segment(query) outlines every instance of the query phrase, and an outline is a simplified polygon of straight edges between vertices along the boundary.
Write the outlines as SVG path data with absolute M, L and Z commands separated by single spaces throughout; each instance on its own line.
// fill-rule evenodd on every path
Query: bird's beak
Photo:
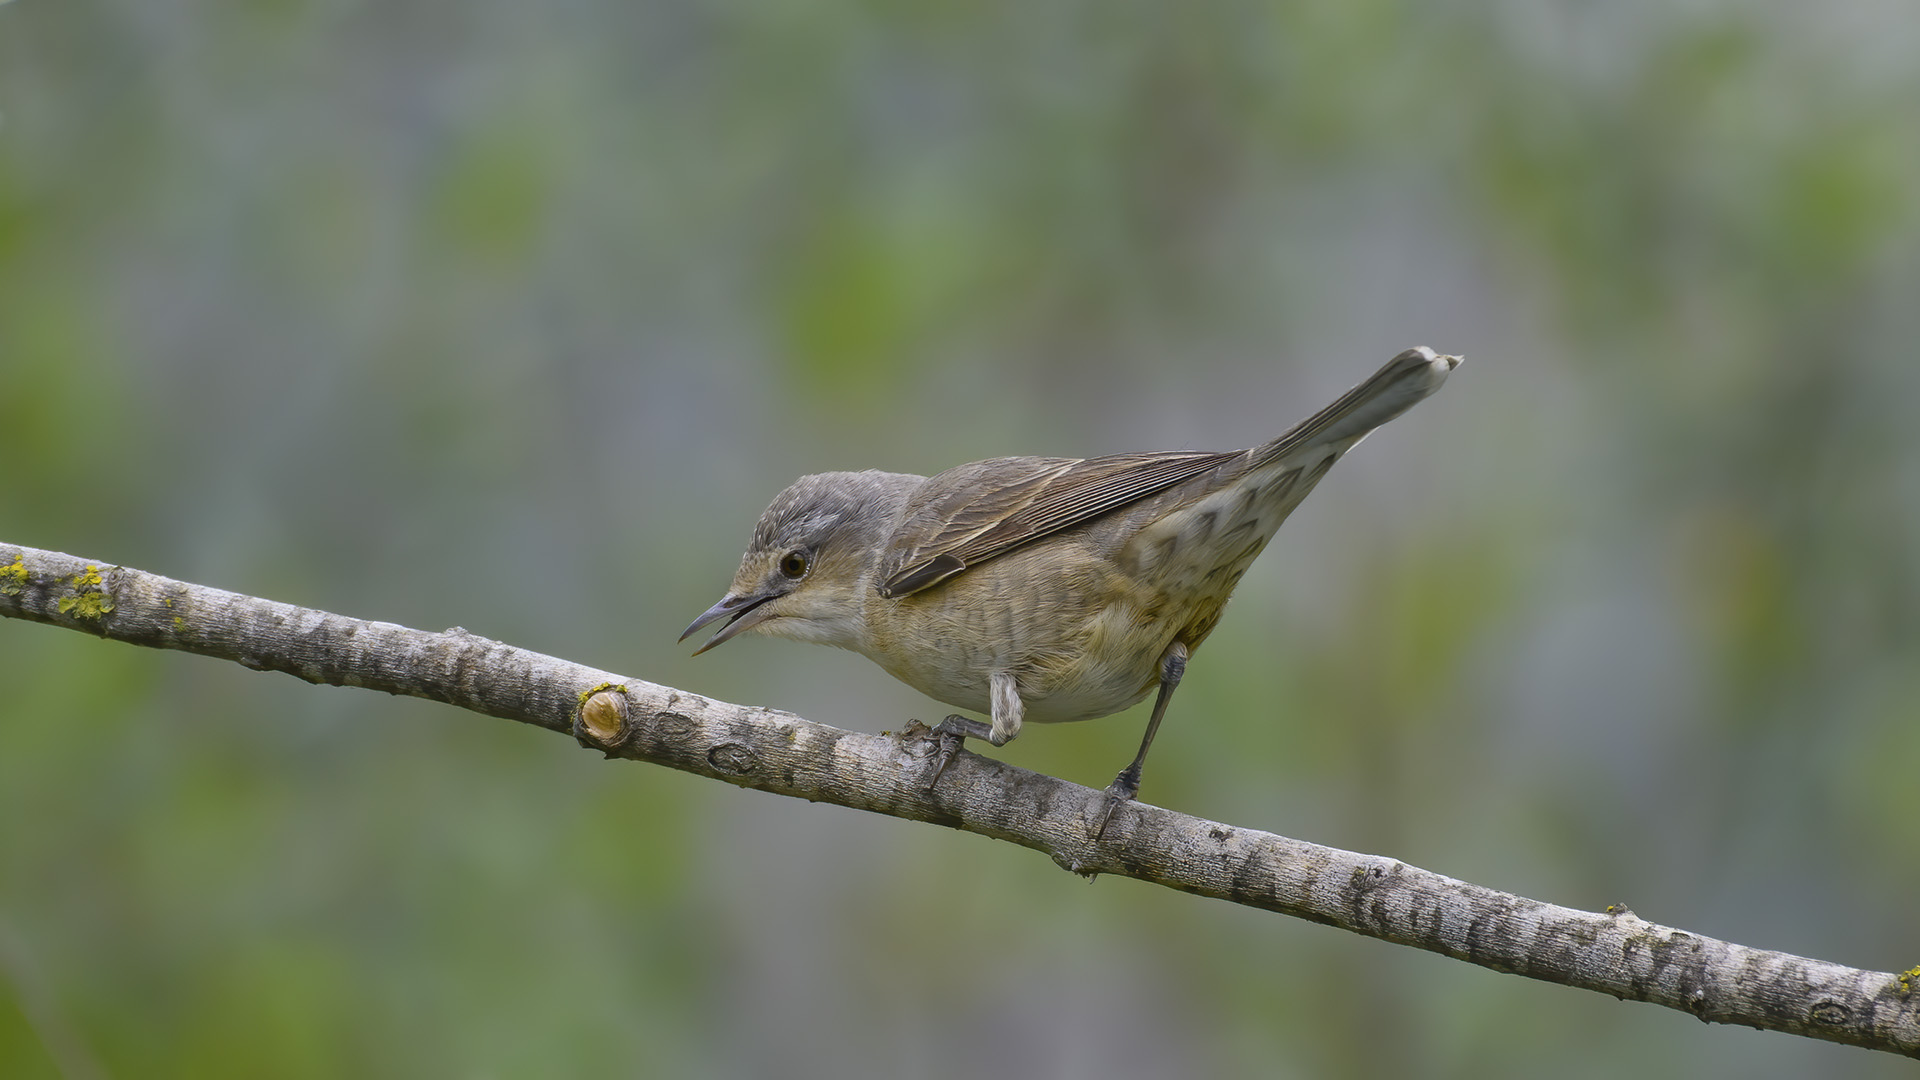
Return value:
M 753 595 L 735 595 L 730 593 L 694 620 L 679 637 L 683 641 L 701 628 L 723 618 L 730 618 L 730 622 L 691 655 L 696 656 L 771 618 L 773 613 L 763 606 L 777 595 L 773 593 Z

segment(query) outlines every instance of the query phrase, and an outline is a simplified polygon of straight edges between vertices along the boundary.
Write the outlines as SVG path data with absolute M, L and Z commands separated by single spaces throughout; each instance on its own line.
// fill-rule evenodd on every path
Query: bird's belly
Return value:
M 1033 689 L 1022 691 L 1026 720 L 1040 723 L 1069 722 L 1108 716 L 1128 708 L 1144 699 L 1157 683 L 1161 648 L 1134 649 L 1124 655 L 1110 654 L 1103 657 L 1090 654 L 1049 679 L 1033 679 Z
M 1120 650 L 1108 650 L 1055 658 L 1042 665 L 1010 664 L 1024 708 L 1025 721 L 1045 723 L 1086 720 L 1117 713 L 1141 701 L 1158 681 L 1159 658 L 1166 645 Z M 955 663 L 955 657 L 926 656 L 922 662 L 900 662 L 895 658 L 875 658 L 890 674 L 929 697 L 959 708 L 981 713 L 991 713 L 989 682 L 993 668 L 980 664 Z
M 866 654 L 895 677 L 938 701 L 976 712 L 990 712 L 989 678 L 998 670 L 1013 673 L 1026 720 L 1046 723 L 1090 719 L 1118 712 L 1140 701 L 1157 684 L 1160 659 L 1177 629 L 1141 607 L 1142 592 L 1107 560 L 1065 545 L 1042 545 L 1005 556 L 923 593 L 875 604 L 867 610 L 871 634 Z

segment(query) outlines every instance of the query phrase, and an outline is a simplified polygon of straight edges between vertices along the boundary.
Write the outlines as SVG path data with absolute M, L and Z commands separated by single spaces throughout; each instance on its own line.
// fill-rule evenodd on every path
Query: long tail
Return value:
M 1423 345 L 1398 354 L 1377 372 L 1326 407 L 1270 443 L 1258 448 L 1253 455 L 1255 467 L 1281 458 L 1308 445 L 1338 445 L 1340 453 L 1349 449 L 1373 430 L 1395 418 L 1439 389 L 1450 372 L 1462 361 L 1458 356 L 1441 356 Z

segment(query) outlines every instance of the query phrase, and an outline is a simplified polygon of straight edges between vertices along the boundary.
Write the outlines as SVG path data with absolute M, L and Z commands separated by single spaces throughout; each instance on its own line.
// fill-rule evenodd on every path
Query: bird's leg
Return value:
M 996 746 L 1003 746 L 1020 732 L 1024 710 L 1013 675 L 1007 672 L 994 672 L 990 678 L 990 697 L 993 713 L 992 725 L 960 715 L 949 715 L 931 730 L 931 735 L 939 741 L 939 749 L 935 767 L 927 785 L 928 790 L 934 786 L 963 745 L 965 738 L 984 739 Z
M 1121 804 L 1133 800 L 1137 794 L 1144 760 L 1156 734 L 1172 694 L 1183 677 L 1189 655 L 1189 648 L 1183 643 L 1175 640 L 1161 657 L 1161 675 L 1158 692 L 1138 753 L 1131 763 L 1119 773 L 1114 782 L 1105 789 L 1106 804 L 1092 836 L 1095 841 L 1101 838 L 1114 812 Z

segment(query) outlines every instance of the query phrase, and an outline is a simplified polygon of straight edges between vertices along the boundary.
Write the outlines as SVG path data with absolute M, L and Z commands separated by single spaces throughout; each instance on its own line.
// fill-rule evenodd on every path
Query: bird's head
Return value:
M 805 475 L 779 494 L 760 517 L 730 588 L 722 599 L 693 621 L 681 635 L 681 641 L 710 623 L 725 619 L 727 623 L 695 652 L 695 656 L 749 630 L 858 650 L 863 637 L 862 607 L 878 557 L 897 523 L 907 495 L 923 477 L 870 471 Z

